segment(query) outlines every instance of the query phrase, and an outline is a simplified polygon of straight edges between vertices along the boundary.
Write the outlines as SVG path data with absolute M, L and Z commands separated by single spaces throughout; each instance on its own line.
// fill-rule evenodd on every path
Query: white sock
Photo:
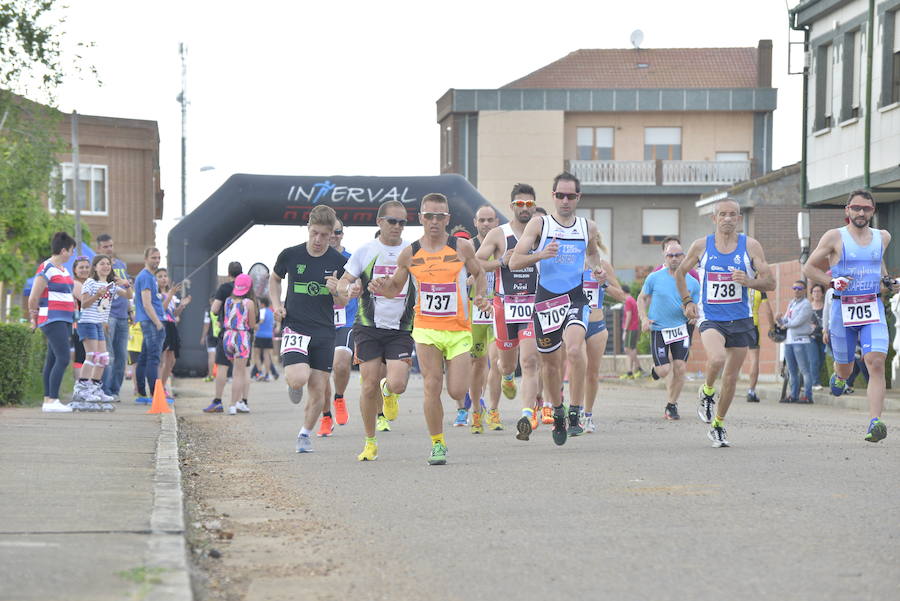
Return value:
M 312 431 L 304 427 L 305 428 L 302 428 L 299 434 L 302 436 L 306 436 L 308 437 L 311 433 Z

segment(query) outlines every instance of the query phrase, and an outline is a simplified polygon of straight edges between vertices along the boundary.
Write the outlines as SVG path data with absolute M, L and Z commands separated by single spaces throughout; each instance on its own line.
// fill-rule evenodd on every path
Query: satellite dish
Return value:
M 637 29 L 631 33 L 630 40 L 635 49 L 640 49 L 640 45 L 644 39 L 644 35 L 641 30 Z

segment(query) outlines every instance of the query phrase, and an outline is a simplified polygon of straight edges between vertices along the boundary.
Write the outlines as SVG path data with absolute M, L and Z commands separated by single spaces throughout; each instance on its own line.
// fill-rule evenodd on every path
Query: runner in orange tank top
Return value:
M 486 279 L 471 242 L 448 236 L 446 228 L 450 217 L 448 200 L 443 194 L 434 193 L 423 196 L 419 218 L 425 229 L 423 237 L 403 250 L 397 260 L 397 268 L 392 277 L 372 280 L 369 285 L 370 292 L 390 298 L 402 292 L 408 275 L 412 275 L 416 283 L 417 299 L 412 337 L 416 342 L 416 352 L 424 382 L 424 409 L 427 426 L 432 440 L 431 465 L 445 464 L 447 450 L 443 432 L 443 410 L 441 399 L 445 362 L 448 394 L 455 400 L 462 400 L 468 387 L 470 364 L 468 353 L 472 344 L 465 280 L 470 273 L 474 277 L 475 292 L 474 305 L 489 312 L 491 305 L 485 297 Z

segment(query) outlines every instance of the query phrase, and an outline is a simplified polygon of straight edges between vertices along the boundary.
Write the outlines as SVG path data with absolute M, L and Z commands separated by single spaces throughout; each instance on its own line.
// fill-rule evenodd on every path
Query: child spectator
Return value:
M 225 300 L 222 343 L 226 356 L 233 366 L 232 401 L 228 411 L 229 415 L 249 412 L 249 408 L 241 398 L 248 376 L 248 359 L 250 355 L 250 334 L 257 324 L 256 305 L 252 297 L 252 280 L 247 274 L 240 274 L 235 279 L 232 294 Z

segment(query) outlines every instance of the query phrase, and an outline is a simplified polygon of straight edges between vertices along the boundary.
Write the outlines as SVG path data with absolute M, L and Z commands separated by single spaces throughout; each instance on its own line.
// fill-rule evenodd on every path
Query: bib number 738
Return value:
M 742 301 L 743 286 L 733 281 L 731 273 L 707 273 L 706 303 L 717 304 L 736 303 Z

